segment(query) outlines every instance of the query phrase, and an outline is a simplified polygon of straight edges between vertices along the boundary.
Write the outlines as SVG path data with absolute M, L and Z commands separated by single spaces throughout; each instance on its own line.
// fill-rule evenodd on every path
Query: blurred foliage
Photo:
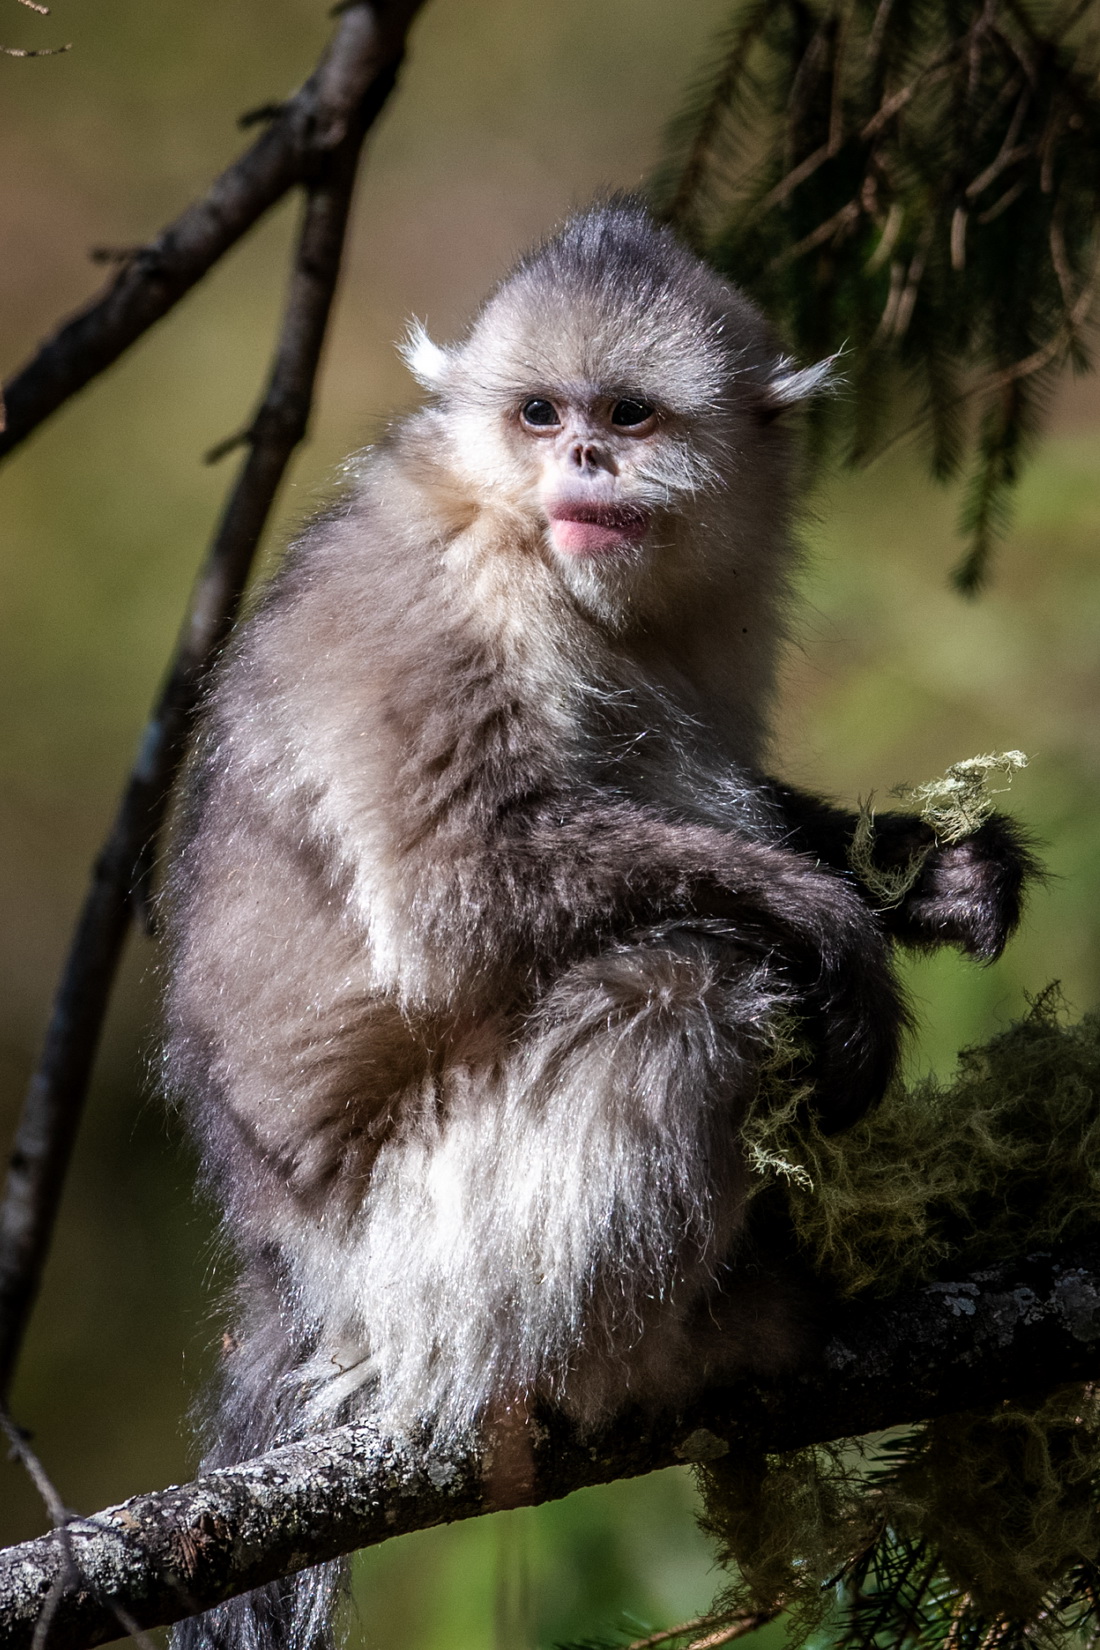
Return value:
M 848 392 L 821 402 L 813 415 L 819 433 L 837 437 L 850 464 L 881 449 L 886 429 L 916 420 L 932 475 L 944 481 L 969 470 L 960 524 L 971 543 L 954 576 L 961 589 L 973 591 L 984 577 L 992 544 L 1008 527 L 1010 496 L 1062 365 L 1087 366 L 1086 331 L 1097 279 L 1097 178 L 1100 173 L 1099 6 L 1087 0 L 837 0 L 741 0 L 710 69 L 671 131 L 670 151 L 653 190 L 659 206 L 714 264 L 753 292 L 799 353 L 811 360 L 840 351 Z
M 901 452 L 820 492 L 776 747 L 790 778 L 848 799 L 927 778 L 974 751 L 1022 747 L 1033 764 L 1013 785 L 1012 806 L 1040 836 L 1055 879 L 1035 896 L 1025 932 L 990 970 L 946 954 L 907 969 L 923 1028 L 910 1064 L 949 1070 L 956 1051 L 1024 1010 L 1024 992 L 1058 976 L 1078 1009 L 1099 1000 L 1100 702 L 1100 478 L 1094 454 L 1100 403 L 1086 384 L 1054 406 L 1054 434 L 1024 478 L 998 581 L 979 604 L 960 604 L 943 586 L 953 552 L 950 509 Z M 200 456 L 248 416 L 271 344 L 295 209 L 282 209 L 111 372 L 55 418 L 0 473 L 0 913 L 0 1129 L 9 1130 L 36 1049 L 70 926 L 230 473 Z M 663 128 L 727 1 L 601 0 L 432 0 L 417 28 L 399 91 L 370 147 L 345 279 L 313 428 L 269 539 L 269 555 L 329 492 L 337 462 L 416 395 L 391 348 L 410 312 L 425 317 L 438 337 L 454 331 L 512 256 L 566 210 L 608 186 L 637 187 L 656 163 Z M 65 57 L 0 61 L 1 368 L 6 376 L 54 321 L 100 281 L 86 249 L 137 244 L 176 212 L 242 144 L 235 116 L 290 89 L 308 70 L 330 27 L 321 0 L 201 0 L 164 8 L 136 0 L 54 0 L 52 18 L 7 6 L 3 39 L 21 47 L 74 41 Z M 188 1159 L 143 1070 L 155 1029 L 155 953 L 137 940 L 120 988 L 14 1404 L 67 1501 L 85 1510 L 190 1475 L 194 1460 L 185 1417 L 220 1329 L 210 1213 L 192 1201 Z M 559 1504 L 405 1538 L 361 1559 L 356 1644 L 426 1650 L 520 1650 L 584 1636 L 630 1637 L 701 1612 L 714 1589 L 709 1547 L 692 1525 L 687 1476 L 677 1471 L 583 1493 Z M 45 1519 L 22 1475 L 0 1459 L 0 1540 L 37 1534 Z M 499 1579 L 521 1575 L 524 1550 L 530 1586 L 505 1629 Z

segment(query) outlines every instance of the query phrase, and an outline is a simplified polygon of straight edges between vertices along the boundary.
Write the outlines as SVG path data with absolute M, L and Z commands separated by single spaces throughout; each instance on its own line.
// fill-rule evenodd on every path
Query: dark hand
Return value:
M 898 866 L 923 848 L 931 848 L 916 881 L 897 908 L 884 914 L 891 935 L 905 943 L 922 949 L 952 943 L 971 956 L 990 962 L 999 956 L 1019 921 L 1026 880 L 1041 875 L 1041 868 L 1029 850 L 1022 829 L 1009 817 L 995 813 L 972 835 L 954 843 L 936 845 L 932 828 L 919 819 L 889 813 L 875 818 L 874 860 L 880 866 Z
M 782 854 L 782 870 L 774 862 L 766 875 L 720 897 L 712 914 L 732 919 L 731 930 L 741 947 L 766 960 L 791 985 L 793 1010 L 802 1022 L 802 1033 L 810 1046 L 809 1075 L 814 1085 L 813 1107 L 825 1132 L 833 1133 L 850 1125 L 880 1100 L 894 1072 L 908 1015 L 893 970 L 884 924 L 866 905 L 853 882 L 794 855 Z

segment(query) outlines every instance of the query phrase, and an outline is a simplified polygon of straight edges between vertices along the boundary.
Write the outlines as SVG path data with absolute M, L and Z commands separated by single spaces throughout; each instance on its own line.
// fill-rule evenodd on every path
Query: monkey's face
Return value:
M 526 260 L 489 298 L 462 342 L 443 350 L 415 325 L 405 348 L 406 361 L 435 397 L 431 427 L 447 468 L 477 514 L 496 515 L 519 553 L 508 564 L 522 578 L 524 554 L 548 568 L 587 611 L 612 624 L 694 611 L 739 592 L 785 542 L 787 437 L 774 416 L 823 382 L 823 368 L 799 374 L 782 355 L 757 310 L 633 208 L 612 212 L 598 234 L 559 238 Z
M 504 360 L 498 347 L 492 380 L 482 361 L 477 372 L 455 375 L 435 410 L 457 473 L 483 509 L 502 518 L 507 537 L 516 531 L 514 571 L 521 578 L 524 557 L 537 557 L 588 615 L 616 631 L 634 619 L 670 618 L 741 575 L 745 557 L 736 526 L 744 476 L 754 475 L 754 493 L 763 477 L 759 447 L 772 444 L 758 419 L 752 382 L 734 380 L 722 395 L 708 382 L 693 404 L 668 393 L 673 374 L 645 370 L 650 361 L 608 359 L 612 351 L 578 348 L 570 360 L 552 359 L 543 339 L 527 339 Z
M 668 609 L 672 596 L 699 584 L 706 539 L 698 517 L 719 510 L 725 479 L 719 466 L 726 451 L 709 451 L 695 429 L 696 420 L 647 391 L 646 375 L 607 374 L 563 382 L 548 375 L 534 379 L 494 410 L 491 439 L 486 440 L 485 420 L 475 462 L 494 465 L 496 497 L 508 498 L 510 508 L 530 522 L 531 544 L 586 612 L 617 629 L 632 615 L 640 617 L 651 608 Z
M 651 530 L 655 509 L 652 489 L 644 485 L 645 465 L 660 443 L 658 410 L 649 402 L 635 397 L 538 395 L 526 398 L 514 416 L 527 461 L 535 478 L 535 497 L 555 552 L 568 560 L 637 554 Z

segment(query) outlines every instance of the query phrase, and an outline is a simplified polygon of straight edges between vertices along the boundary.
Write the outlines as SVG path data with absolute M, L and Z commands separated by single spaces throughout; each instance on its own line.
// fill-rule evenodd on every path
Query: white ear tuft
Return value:
M 842 352 L 837 353 L 810 367 L 798 369 L 791 357 L 780 357 L 765 390 L 768 407 L 776 413 L 822 393 L 832 393 L 838 388 L 841 381 L 834 369 Z
M 441 390 L 447 376 L 450 360 L 449 354 L 430 338 L 422 322 L 414 318 L 408 325 L 405 339 L 398 346 L 399 353 L 412 374 L 424 388 L 434 391 Z

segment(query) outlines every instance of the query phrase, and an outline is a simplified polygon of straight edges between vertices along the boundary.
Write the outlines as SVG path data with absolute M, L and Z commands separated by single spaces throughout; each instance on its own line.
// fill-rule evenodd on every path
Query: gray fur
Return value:
M 774 1014 L 793 1005 L 822 1024 L 819 1078 L 856 1111 L 874 1099 L 892 1065 L 901 1015 L 880 925 L 847 879 L 784 844 L 784 817 L 759 780 L 790 568 L 788 437 L 775 411 L 820 380 L 794 374 L 755 309 L 628 202 L 579 215 L 498 287 L 462 342 L 442 350 L 417 333 L 408 354 L 434 398 L 357 463 L 342 504 L 306 533 L 236 639 L 210 695 L 168 901 L 173 956 L 165 1062 L 168 1085 L 190 1116 L 241 1267 L 243 1307 L 225 1369 L 217 1461 L 368 1407 L 387 1425 L 454 1435 L 540 1400 L 564 1405 L 585 1425 L 628 1403 L 674 1403 L 709 1375 L 782 1364 L 804 1333 L 787 1298 L 737 1265 L 746 1175 L 737 1133 Z M 315 1573 L 188 1626 L 179 1644 L 245 1650 L 323 1644 L 331 1574 Z M 545 502 L 556 487 L 574 498 L 638 505 L 650 527 L 614 555 L 570 557 L 559 550 Z M 541 444 L 516 423 L 530 396 L 556 397 L 580 433 Z M 657 408 L 655 435 L 636 441 L 606 426 L 615 397 L 634 397 Z

